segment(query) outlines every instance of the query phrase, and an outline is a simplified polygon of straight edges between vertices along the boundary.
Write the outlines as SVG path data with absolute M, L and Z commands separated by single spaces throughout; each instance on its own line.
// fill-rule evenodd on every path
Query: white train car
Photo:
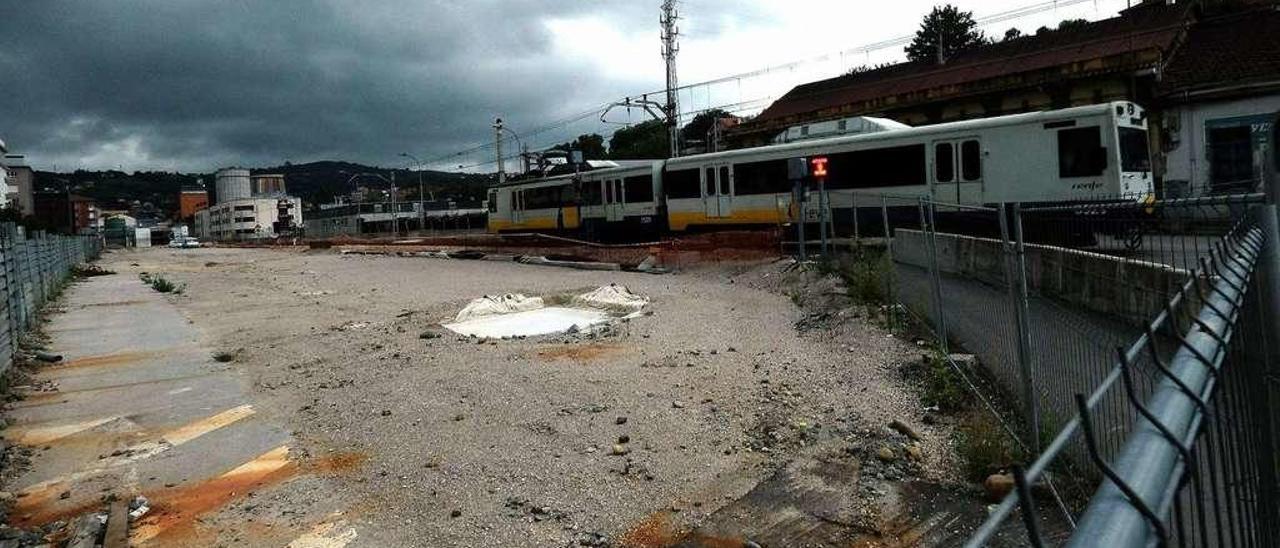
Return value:
M 825 183 L 834 204 L 851 204 L 854 192 L 931 197 L 939 202 L 986 206 L 1004 202 L 1040 203 L 1097 199 L 1144 199 L 1154 194 L 1145 111 L 1133 103 L 1117 102 L 1069 109 L 1015 115 L 686 157 L 667 161 L 664 175 L 670 231 L 679 231 L 718 226 L 775 225 L 794 221 L 795 210 L 792 206 L 792 182 L 788 180 L 787 161 L 792 158 L 825 158 L 828 174 Z
M 515 182 L 490 189 L 488 197 L 489 212 L 487 227 L 491 233 L 513 232 L 560 232 L 577 230 L 581 227 L 574 175 L 563 175 L 550 178 Z
M 793 202 L 793 182 L 788 177 L 788 161 L 794 158 L 825 159 L 825 182 L 837 224 L 852 218 L 855 193 L 930 197 L 942 204 L 987 205 L 1017 202 L 1033 204 L 1088 200 L 1143 200 L 1154 196 L 1145 111 L 1134 103 L 1118 102 L 1089 106 L 847 136 L 643 162 L 542 179 L 510 183 L 490 190 L 490 231 L 575 231 L 594 237 L 617 232 L 642 237 L 653 233 L 779 225 L 798 221 Z
M 653 161 L 634 166 L 592 171 L 582 174 L 579 189 L 582 230 L 589 237 L 601 237 L 624 233 L 639 236 L 659 235 L 666 228 L 666 213 L 664 205 L 663 173 L 664 161 Z

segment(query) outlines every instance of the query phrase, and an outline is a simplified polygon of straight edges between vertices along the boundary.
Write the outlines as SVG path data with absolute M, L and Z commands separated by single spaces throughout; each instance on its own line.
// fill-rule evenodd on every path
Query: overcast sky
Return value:
M 492 118 L 499 115 L 536 150 L 585 132 L 609 133 L 626 121 L 644 121 L 641 113 L 614 112 L 606 125 L 596 115 L 550 131 L 534 131 L 616 99 L 663 89 L 664 71 L 658 41 L 659 0 L 524 1 L 339 0 L 10 0 L 0 19 L 0 136 L 12 151 L 26 153 L 36 168 L 206 171 L 229 165 L 263 166 L 331 159 L 403 166 L 402 152 L 413 154 L 438 169 L 492 170 L 491 149 L 460 156 L 449 155 L 490 139 Z M 840 0 L 688 0 L 681 2 L 681 82 L 692 83 L 815 57 L 910 34 L 935 2 L 928 0 L 862 1 Z M 833 75 L 855 66 L 902 59 L 901 45 L 871 53 L 833 54 L 825 60 L 713 86 L 698 86 L 681 94 L 683 113 L 726 104 L 748 115 L 796 84 Z M 986 28 L 993 35 L 1015 26 L 1027 31 L 1068 18 L 1098 19 L 1114 16 L 1126 0 L 1095 0 L 1060 7 Z M 954 3 L 980 17 L 1045 2 L 1041 0 L 961 0 Z

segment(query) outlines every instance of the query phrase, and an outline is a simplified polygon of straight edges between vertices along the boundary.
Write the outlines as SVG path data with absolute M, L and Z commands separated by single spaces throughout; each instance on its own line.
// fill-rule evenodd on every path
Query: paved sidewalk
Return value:
M 200 335 L 165 297 L 128 275 L 97 277 L 72 287 L 63 302 L 64 312 L 53 314 L 46 331 L 51 338 L 50 351 L 64 355 L 64 362 L 40 370 L 32 384 L 53 382 L 57 391 L 32 393 L 8 413 L 13 424 L 4 434 L 12 441 L 35 448 L 31 468 L 8 487 L 19 495 L 10 519 L 18 526 L 36 526 L 100 509 L 104 496 L 132 497 L 141 493 L 151 499 L 155 510 L 151 516 L 134 524 L 131 543 L 165 545 L 165 535 L 188 534 L 199 515 L 213 511 L 257 486 L 269 485 L 291 471 L 288 433 L 256 415 L 244 382 L 229 364 L 218 363 Z

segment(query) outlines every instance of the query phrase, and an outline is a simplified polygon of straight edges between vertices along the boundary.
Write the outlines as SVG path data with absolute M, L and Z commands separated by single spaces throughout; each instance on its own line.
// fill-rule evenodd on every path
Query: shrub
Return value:
M 1024 456 L 1016 444 L 1011 440 L 1009 435 L 987 411 L 976 411 L 964 417 L 956 432 L 956 445 L 958 454 L 964 459 L 965 473 L 972 481 L 981 481 L 991 474 L 1007 470 L 1014 464 L 1022 461 Z

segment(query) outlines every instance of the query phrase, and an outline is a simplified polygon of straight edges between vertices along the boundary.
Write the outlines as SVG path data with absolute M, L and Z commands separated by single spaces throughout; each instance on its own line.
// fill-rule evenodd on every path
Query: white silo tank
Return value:
M 247 169 L 232 168 L 220 170 L 216 176 L 216 196 L 218 204 L 234 200 L 250 198 L 252 196 L 250 171 Z

